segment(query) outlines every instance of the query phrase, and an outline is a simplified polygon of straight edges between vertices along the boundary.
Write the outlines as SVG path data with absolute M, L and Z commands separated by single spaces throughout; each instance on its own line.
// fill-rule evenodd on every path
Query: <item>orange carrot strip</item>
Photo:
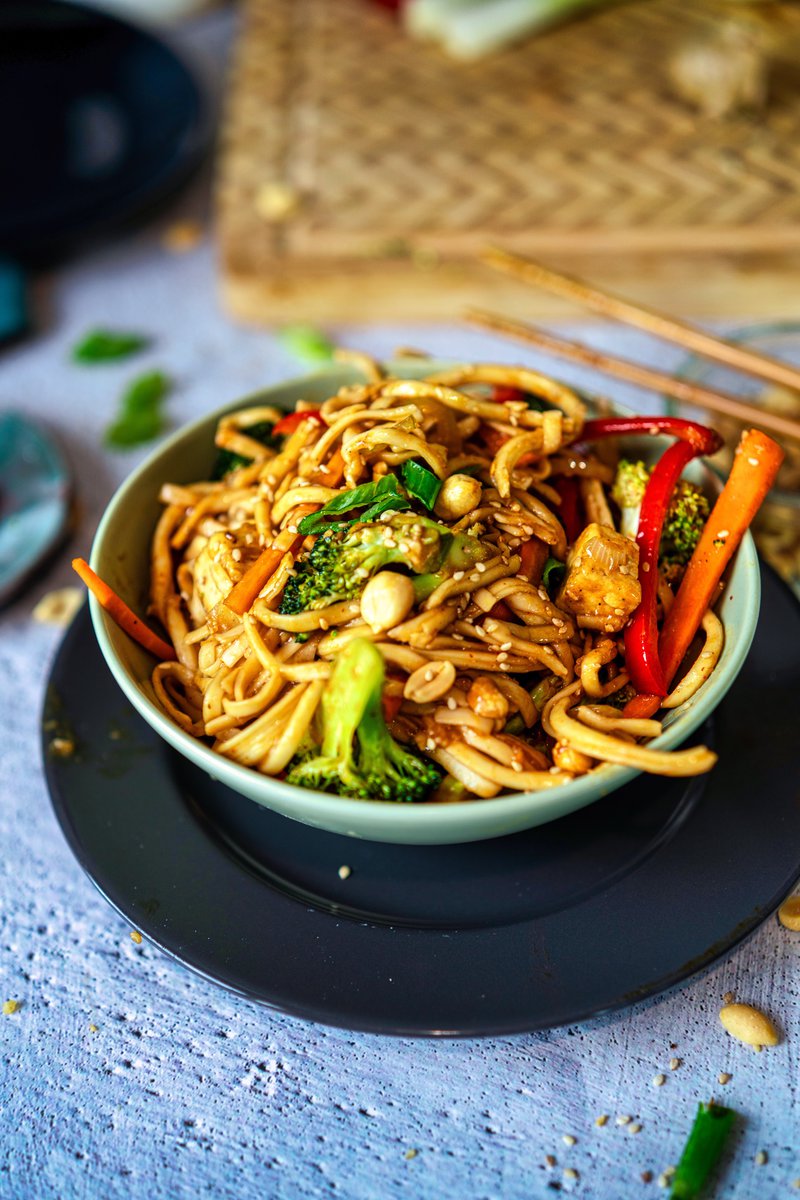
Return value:
M 337 450 L 330 460 L 327 466 L 318 473 L 314 478 L 314 482 L 323 486 L 334 487 L 341 481 L 344 471 L 344 460 L 341 451 Z
M 704 614 L 712 602 L 722 574 L 773 483 L 784 456 L 782 449 L 769 437 L 759 430 L 751 429 L 743 432 L 729 477 L 715 504 L 681 582 L 677 595 L 663 626 L 659 643 L 659 654 L 666 682 L 670 685 L 700 625 Z M 660 708 L 660 699 L 654 696 L 640 695 L 633 698 L 623 710 L 623 716 L 650 717 Z
M 274 545 L 264 550 L 229 593 L 224 603 L 226 608 L 240 616 L 249 611 L 257 597 L 276 569 L 287 552 L 294 554 L 298 552 L 304 540 L 303 535 L 295 535 L 284 529 L 277 537 Z
M 664 623 L 659 644 L 659 653 L 666 680 L 671 682 L 711 602 L 724 570 L 773 483 L 784 456 L 780 446 L 760 430 L 750 429 L 743 432 L 728 479 L 714 506 L 680 584 L 675 600 Z
M 148 628 L 111 588 L 97 575 L 83 558 L 74 558 L 72 562 L 72 567 L 96 598 L 105 611 L 109 614 L 119 627 L 150 653 L 162 660 L 174 660 L 176 656 L 174 648 Z

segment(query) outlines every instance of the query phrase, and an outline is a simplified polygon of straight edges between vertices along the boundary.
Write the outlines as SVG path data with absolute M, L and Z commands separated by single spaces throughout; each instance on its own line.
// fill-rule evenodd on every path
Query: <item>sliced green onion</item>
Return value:
M 561 581 L 566 570 L 566 564 L 554 557 L 550 556 L 547 560 L 544 567 L 542 575 L 542 585 L 549 591 L 555 588 Z
M 150 339 L 144 335 L 101 329 L 88 332 L 73 348 L 71 354 L 73 361 L 84 364 L 90 364 L 124 359 L 146 348 L 150 343 Z
M 431 471 L 426 467 L 412 460 L 408 460 L 402 464 L 401 472 L 403 481 L 409 494 L 425 506 L 429 511 L 433 510 L 437 498 L 442 486 L 442 481 Z
M 721 1156 L 736 1115 L 735 1111 L 721 1105 L 700 1103 L 694 1122 L 672 1181 L 670 1200 L 694 1200 L 700 1193 Z

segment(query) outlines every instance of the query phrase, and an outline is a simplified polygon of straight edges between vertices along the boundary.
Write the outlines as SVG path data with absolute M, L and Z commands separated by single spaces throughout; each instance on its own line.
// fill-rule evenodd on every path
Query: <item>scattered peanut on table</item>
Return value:
M 748 1004 L 735 1003 L 726 1005 L 720 1010 L 719 1017 L 724 1028 L 734 1037 L 750 1046 L 773 1046 L 778 1044 L 779 1038 L 778 1032 L 772 1021 L 763 1012 Z
M 791 896 L 785 900 L 778 910 L 778 918 L 780 923 L 787 929 L 794 932 L 800 932 L 800 894 Z

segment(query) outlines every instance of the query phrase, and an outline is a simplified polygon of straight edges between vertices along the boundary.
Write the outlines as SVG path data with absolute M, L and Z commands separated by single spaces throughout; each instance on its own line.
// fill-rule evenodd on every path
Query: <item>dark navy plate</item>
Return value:
M 0 156 L 6 165 L 0 197 L 0 251 L 16 259 L 36 259 L 64 249 L 78 237 L 126 219 L 166 197 L 198 163 L 209 142 L 209 122 L 202 97 L 188 69 L 165 44 L 152 35 L 95 9 L 58 0 L 0 0 Z
M 761 616 L 753 647 L 741 675 L 699 736 L 717 749 L 721 759 L 711 774 L 690 781 L 643 776 L 577 814 L 518 835 L 464 846 L 411 847 L 359 841 L 312 829 L 264 809 L 216 783 L 164 745 L 126 702 L 101 659 L 85 609 L 65 638 L 52 672 L 44 722 L 46 772 L 55 812 L 76 857 L 107 900 L 147 937 L 186 966 L 242 995 L 295 1015 L 348 1028 L 404 1035 L 497 1035 L 565 1025 L 654 995 L 709 965 L 754 930 L 781 902 L 800 874 L 800 805 L 797 784 L 797 691 L 800 680 L 800 607 L 786 585 L 765 568 Z M 59 758 L 50 746 L 56 735 L 74 740 L 75 754 Z

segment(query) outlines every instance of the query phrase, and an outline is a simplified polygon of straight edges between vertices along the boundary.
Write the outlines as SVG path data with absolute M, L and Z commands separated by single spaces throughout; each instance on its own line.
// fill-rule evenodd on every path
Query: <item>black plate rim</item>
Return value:
M 506 1036 L 540 1031 L 600 1018 L 640 1002 L 650 1000 L 709 970 L 713 965 L 753 935 L 775 911 L 800 878 L 800 862 L 796 862 L 790 877 L 777 881 L 769 898 L 734 924 L 731 933 L 670 972 L 605 1004 L 575 1007 L 559 1021 L 530 1019 L 521 1020 L 482 1019 L 472 1024 L 462 1022 L 457 1029 L 428 1027 L 394 1021 L 389 1023 L 379 1015 L 361 1013 L 356 1020 L 323 1004 L 292 1003 L 291 998 L 265 995 L 263 991 L 241 985 L 217 965 L 211 970 L 192 947 L 182 951 L 164 937 L 157 921 L 116 897 L 101 868 L 89 861 L 58 786 L 58 761 L 47 754 L 48 733 L 43 729 L 41 742 L 45 776 L 54 813 L 73 855 L 89 879 L 111 907 L 162 952 L 204 980 L 216 984 L 232 994 L 254 1002 L 271 1011 L 341 1029 L 399 1037 L 474 1038 Z M 304 910 L 309 921 L 325 923 L 332 920 L 331 914 L 316 910 L 269 889 L 264 889 L 278 905 L 290 903 L 297 912 Z M 216 839 L 207 838 L 214 854 L 244 875 L 253 877 L 241 861 L 232 857 Z M 800 611 L 795 594 L 772 570 L 761 565 L 773 588 L 777 586 L 790 596 L 800 620 Z M 54 662 L 53 672 L 71 637 L 78 635 L 81 620 L 88 625 L 88 616 L 85 608 L 67 633 Z M 342 916 L 335 923 L 352 931 L 365 925 Z M 435 931 L 414 930 L 420 937 Z

